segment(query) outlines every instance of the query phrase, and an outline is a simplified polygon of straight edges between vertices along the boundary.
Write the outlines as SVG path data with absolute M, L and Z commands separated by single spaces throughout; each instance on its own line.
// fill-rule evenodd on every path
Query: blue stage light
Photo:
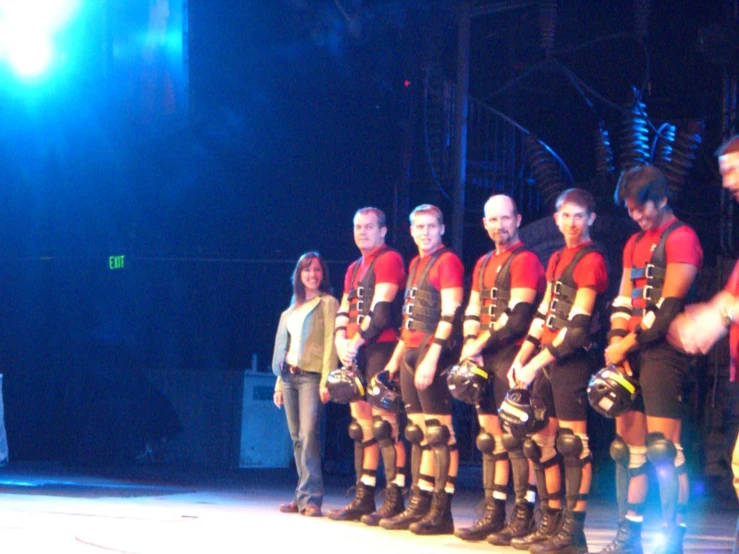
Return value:
M 32 78 L 40 76 L 52 66 L 56 56 L 54 39 L 73 19 L 79 8 L 80 0 L 0 0 L 0 62 L 8 65 L 14 73 L 23 78 Z

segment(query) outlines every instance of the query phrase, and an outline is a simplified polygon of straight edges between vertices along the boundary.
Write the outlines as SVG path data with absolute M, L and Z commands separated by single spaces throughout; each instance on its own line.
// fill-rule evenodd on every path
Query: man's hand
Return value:
M 671 323 L 666 336 L 667 341 L 674 347 L 690 354 L 706 354 L 718 340 L 724 336 L 727 331 L 724 320 L 717 305 L 701 303 L 686 306 L 684 312 L 678 315 Z
M 518 386 L 528 387 L 536 376 L 539 371 L 535 369 L 529 364 L 526 365 L 515 370 L 515 376 L 516 378 L 513 387 Z
M 624 341 L 619 341 L 611 344 L 605 349 L 604 354 L 606 365 L 620 365 L 626 358 L 626 353 L 623 347 Z
M 436 371 L 436 361 L 428 359 L 427 355 L 417 367 L 415 375 L 415 385 L 418 390 L 424 390 L 430 386 L 433 381 Z
M 515 388 L 517 381 L 517 373 L 521 370 L 522 364 L 517 360 L 513 362 L 513 363 L 507 374 L 508 383 L 511 389 Z
M 463 360 L 476 358 L 480 353 L 481 349 L 476 346 L 476 341 L 472 340 L 468 340 L 465 344 L 462 349 L 459 361 L 462 362 Z

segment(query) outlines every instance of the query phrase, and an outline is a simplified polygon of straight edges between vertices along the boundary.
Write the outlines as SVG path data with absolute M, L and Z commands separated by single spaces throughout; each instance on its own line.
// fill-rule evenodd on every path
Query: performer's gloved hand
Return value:
M 702 303 L 685 306 L 684 312 L 675 317 L 669 327 L 666 339 L 672 346 L 689 354 L 706 354 L 718 340 L 726 334 L 727 330 L 725 318 L 721 313 L 718 305 Z

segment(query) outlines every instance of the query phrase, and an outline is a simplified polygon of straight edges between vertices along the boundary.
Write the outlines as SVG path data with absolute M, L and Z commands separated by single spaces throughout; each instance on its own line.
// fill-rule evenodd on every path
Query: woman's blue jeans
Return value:
M 289 430 L 293 444 L 293 449 L 298 478 L 298 482 L 295 493 L 295 501 L 302 512 L 309 503 L 321 507 L 324 493 L 322 473 L 321 446 L 320 430 L 322 405 L 319 392 L 320 374 L 308 373 L 293 374 L 282 373 L 282 387 L 285 413 Z

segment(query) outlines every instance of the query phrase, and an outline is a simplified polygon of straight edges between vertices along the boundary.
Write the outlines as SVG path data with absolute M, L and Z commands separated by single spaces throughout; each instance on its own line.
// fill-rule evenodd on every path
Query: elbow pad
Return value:
M 504 326 L 496 331 L 492 331 L 490 337 L 486 343 L 486 347 L 491 348 L 506 345 L 518 339 L 527 333 L 535 308 L 533 304 L 522 302 L 518 302 L 511 311 L 510 307 L 506 312 L 508 317 Z
M 590 339 L 588 331 L 591 316 L 584 314 L 577 314 L 568 322 L 562 343 L 558 346 L 549 343 L 546 347 L 555 359 L 559 360 L 570 355 L 579 349 L 588 346 Z
M 365 342 L 370 342 L 379 336 L 391 323 L 391 303 L 386 301 L 381 301 L 376 303 L 371 313 L 370 323 L 367 329 L 360 331 L 360 335 Z
M 614 300 L 611 306 L 610 315 L 610 320 L 613 321 L 616 319 L 621 318 L 628 321 L 631 317 L 633 311 L 630 297 L 622 296 L 617 296 Z
M 657 304 L 657 309 L 649 312 L 645 315 L 640 326 L 637 326 L 637 342 L 641 345 L 645 345 L 659 340 L 664 338 L 673 319 L 681 312 L 683 305 L 683 299 L 676 297 L 669 297 L 665 298 L 661 298 Z

